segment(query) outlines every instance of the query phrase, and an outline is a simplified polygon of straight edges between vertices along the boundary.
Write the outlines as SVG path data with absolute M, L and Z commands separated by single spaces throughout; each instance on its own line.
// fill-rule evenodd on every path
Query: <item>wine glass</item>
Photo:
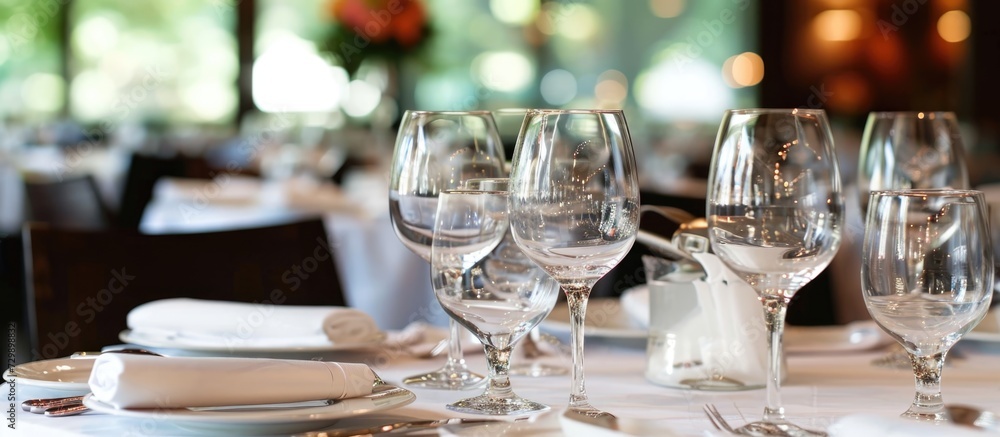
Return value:
M 505 176 L 503 148 L 490 111 L 447 112 L 415 111 L 405 111 L 397 137 L 393 157 L 389 193 L 389 209 L 394 230 L 404 245 L 429 262 L 438 194 L 444 190 L 458 188 L 465 179 Z M 406 384 L 421 387 L 458 390 L 476 387 L 486 379 L 469 371 L 462 356 L 459 327 L 452 319 L 449 323 L 449 343 L 447 363 L 441 368 L 433 372 L 407 377 L 402 381 Z
M 969 179 L 962 140 L 955 114 L 951 112 L 871 112 L 868 117 L 862 139 L 858 177 L 859 197 L 862 203 L 862 211 L 866 210 L 870 191 L 915 188 L 940 188 L 969 189 Z
M 484 394 L 449 404 L 448 408 L 459 412 L 498 415 L 519 414 L 547 410 L 548 406 L 521 398 L 512 391 L 508 373 L 510 356 L 514 345 L 552 310 L 558 295 L 558 284 L 527 258 L 511 239 L 507 214 L 507 179 L 490 179 L 488 188 L 484 186 L 445 191 L 440 197 L 432 247 L 432 280 L 437 298 L 451 317 L 474 333 L 484 345 L 490 371 L 489 381 Z
M 876 323 L 906 349 L 915 375 L 916 394 L 910 408 L 901 416 L 927 421 L 942 422 L 950 420 L 941 398 L 940 381 L 945 355 L 952 346 L 983 319 L 990 304 L 993 275 L 993 255 L 985 199 L 981 192 L 966 190 L 919 190 L 872 191 L 866 225 L 861 268 L 862 290 L 867 308 Z
M 567 297 L 571 316 L 572 382 L 568 412 L 595 417 L 612 416 L 593 407 L 587 398 L 584 374 L 584 320 L 588 297 L 595 283 L 621 261 L 633 244 L 638 227 L 639 197 L 635 159 L 624 115 L 621 110 L 531 110 L 526 115 L 514 154 L 510 194 L 510 221 L 515 242 L 530 258 L 556 280 Z
M 509 374 L 513 375 L 537 377 L 564 375 L 570 372 L 565 366 L 544 363 L 540 358 L 551 356 L 562 355 L 540 345 L 545 341 L 537 325 L 524 337 L 515 353 L 516 361 L 510 366 Z M 504 108 L 492 110 L 505 150 L 510 158 L 515 147 L 518 136 L 526 114 L 530 110 L 525 108 Z
M 821 435 L 794 425 L 786 420 L 780 398 L 780 384 L 783 328 L 788 302 L 801 287 L 813 279 L 830 263 L 839 247 L 843 223 L 841 187 L 830 128 L 824 111 L 797 109 L 748 109 L 725 111 L 713 155 L 707 202 L 707 214 L 710 240 L 715 253 L 756 291 L 764 309 L 764 317 L 768 334 L 769 356 L 764 423 L 778 427 L 793 435 Z

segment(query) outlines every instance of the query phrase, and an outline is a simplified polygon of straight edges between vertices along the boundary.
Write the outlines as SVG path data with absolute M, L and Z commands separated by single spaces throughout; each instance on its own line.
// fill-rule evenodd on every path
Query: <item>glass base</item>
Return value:
M 931 410 L 926 408 L 912 407 L 900 415 L 900 417 L 921 421 L 936 422 L 950 422 L 951 420 L 950 415 L 944 409 L 936 410 Z
M 495 415 L 512 415 L 539 412 L 549 410 L 549 406 L 522 398 L 515 395 L 509 398 L 497 398 L 485 394 L 475 397 L 461 400 L 445 406 L 450 410 L 463 413 Z
M 509 375 L 537 377 L 554 376 L 566 375 L 569 374 L 569 369 L 565 367 L 546 364 L 545 363 L 535 362 L 535 363 L 512 366 L 509 370 Z
M 452 368 L 446 366 L 438 370 L 424 374 L 411 376 L 403 379 L 403 383 L 408 386 L 425 388 L 451 390 L 467 390 L 476 388 L 481 386 L 486 382 L 486 378 L 480 375 L 463 368 Z

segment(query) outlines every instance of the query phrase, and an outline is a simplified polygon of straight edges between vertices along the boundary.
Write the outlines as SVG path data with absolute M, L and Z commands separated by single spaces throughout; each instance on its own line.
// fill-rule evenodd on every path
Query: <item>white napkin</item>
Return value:
M 175 298 L 150 302 L 134 308 L 127 316 L 127 324 L 134 336 L 150 336 L 154 338 L 165 338 L 189 345 L 239 347 L 295 347 L 361 343 L 379 339 L 381 334 L 373 319 L 364 312 L 346 307 L 322 306 L 297 306 L 215 301 L 184 298 Z
M 828 432 L 831 437 L 935 437 L 939 436 L 960 437 L 980 437 L 988 435 L 997 435 L 973 428 L 957 426 L 950 424 L 935 424 L 896 417 L 884 417 L 867 414 L 856 414 L 843 417 L 829 427 Z
M 651 330 L 665 332 L 669 339 L 658 349 L 652 350 L 646 376 L 653 381 L 670 386 L 687 385 L 680 381 L 716 379 L 721 376 L 739 381 L 747 385 L 764 385 L 768 360 L 766 334 L 763 318 L 763 310 L 754 291 L 715 255 L 706 253 L 692 254 L 705 270 L 705 278 L 684 282 L 668 282 L 668 288 L 652 290 L 647 311 L 651 311 Z
M 89 380 L 89 385 L 96 399 L 118 408 L 174 408 L 269 404 L 356 397 L 371 394 L 375 376 L 366 364 L 248 358 L 189 358 L 115 354 L 103 354 L 96 359 Z
M 763 318 L 763 308 L 754 290 L 714 254 L 704 253 L 692 254 L 702 265 L 706 272 L 707 281 L 695 281 L 695 287 L 703 316 L 702 321 L 707 322 L 708 330 L 715 338 L 708 350 L 712 355 L 704 358 L 706 362 L 711 362 L 725 376 L 749 383 L 764 383 L 766 378 L 768 359 L 767 336 Z

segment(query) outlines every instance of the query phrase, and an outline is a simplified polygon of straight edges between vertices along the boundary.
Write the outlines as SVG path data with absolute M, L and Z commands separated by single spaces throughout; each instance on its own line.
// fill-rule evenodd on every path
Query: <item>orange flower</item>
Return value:
M 423 39 L 426 16 L 425 11 L 421 2 L 417 0 L 333 0 L 330 4 L 329 11 L 335 20 L 341 24 L 345 29 L 356 34 L 365 36 L 374 44 L 384 44 L 393 40 L 402 47 L 413 47 Z

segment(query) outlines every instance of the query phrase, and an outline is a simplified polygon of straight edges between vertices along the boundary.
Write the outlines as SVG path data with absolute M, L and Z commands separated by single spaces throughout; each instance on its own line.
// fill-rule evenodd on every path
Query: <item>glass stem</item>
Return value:
M 904 417 L 913 417 L 921 419 L 938 420 L 947 419 L 940 390 L 941 375 L 946 352 L 925 356 L 919 356 L 909 353 L 911 363 L 915 378 L 916 393 L 912 404 L 908 411 L 903 414 Z
M 570 312 L 571 326 L 571 343 L 573 364 L 572 369 L 572 381 L 570 399 L 568 410 L 587 411 L 595 410 L 588 401 L 585 387 L 584 368 L 584 324 L 588 299 L 592 288 L 585 286 L 575 286 L 563 285 L 563 290 L 566 295 Z
M 494 399 L 509 399 L 514 397 L 508 374 L 509 368 L 509 363 L 512 347 L 501 349 L 486 344 L 485 348 L 489 370 L 489 383 L 486 392 L 487 396 Z
M 780 386 L 783 360 L 782 339 L 786 312 L 788 303 L 788 298 L 768 296 L 761 298 L 764 309 L 765 326 L 767 331 L 769 352 L 766 386 L 766 405 L 763 417 L 764 421 L 775 422 L 783 422 L 785 418 L 780 393 Z
M 466 368 L 466 365 L 461 345 L 461 333 L 459 324 L 453 319 L 449 319 L 449 332 L 447 361 L 445 367 L 447 369 L 462 369 Z

